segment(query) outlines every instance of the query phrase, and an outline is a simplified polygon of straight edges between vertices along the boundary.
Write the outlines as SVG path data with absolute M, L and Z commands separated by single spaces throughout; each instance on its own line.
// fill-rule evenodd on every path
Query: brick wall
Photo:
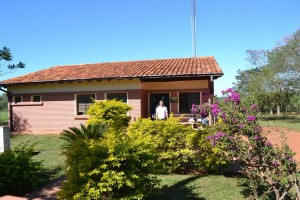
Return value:
M 142 92 L 140 91 L 135 91 L 131 92 L 128 92 L 128 105 L 132 106 L 132 111 L 131 109 L 130 114 L 132 118 L 132 120 L 136 121 L 135 120 L 140 117 L 141 117 L 142 112 L 141 111 L 141 104 Z
M 81 123 L 85 123 L 86 120 L 74 120 L 76 106 L 75 105 L 74 94 L 49 94 L 47 95 L 42 95 L 42 105 L 27 105 L 13 106 L 13 123 L 15 131 L 61 131 L 70 127 L 76 126 L 77 128 Z
M 53 131 L 58 132 L 69 128 L 70 127 L 79 127 L 81 123 L 85 123 L 87 119 L 86 117 L 76 116 L 76 108 L 75 93 L 46 93 L 41 95 L 42 99 L 42 103 L 31 103 L 31 94 L 17 94 L 22 96 L 23 103 L 19 104 L 13 105 L 13 117 L 14 131 Z M 149 117 L 148 108 L 149 107 L 148 96 L 149 92 L 155 93 L 157 91 L 141 90 L 136 90 L 126 91 L 122 90 L 117 92 L 128 92 L 128 104 L 134 108 L 130 112 L 133 121 L 140 117 Z M 208 89 L 200 89 L 195 90 L 177 90 L 165 91 L 171 94 L 171 98 L 178 96 L 178 92 L 187 92 L 196 91 L 204 93 L 209 93 Z M 90 93 L 96 93 L 97 100 L 104 100 L 106 91 L 100 91 L 98 92 L 87 92 Z M 178 103 L 171 103 L 170 111 L 174 113 L 178 113 Z M 201 97 L 202 103 L 207 102 L 207 97 Z
M 51 94 L 42 94 L 42 103 L 31 103 L 31 96 L 27 94 L 22 95 L 23 102 L 13 105 L 12 109 L 13 111 L 13 119 L 14 131 L 53 131 L 58 132 L 69 128 L 70 127 L 79 127 L 81 123 L 86 123 L 87 117 L 75 116 L 76 112 L 76 102 L 74 97 L 75 93 L 68 93 L 64 94 L 60 93 L 53 93 Z M 130 113 L 133 120 L 141 116 L 141 91 L 129 91 L 128 94 L 128 104 L 134 108 Z M 96 95 L 97 100 L 105 100 L 105 92 L 97 92 Z

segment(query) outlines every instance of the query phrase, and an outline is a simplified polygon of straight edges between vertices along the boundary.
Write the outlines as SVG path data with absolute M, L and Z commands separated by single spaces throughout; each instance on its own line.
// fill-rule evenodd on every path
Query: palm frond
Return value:
M 68 144 L 65 147 L 67 148 L 75 141 L 79 139 L 98 139 L 102 138 L 105 132 L 108 128 L 108 125 L 103 123 L 99 123 L 101 124 L 90 124 L 86 126 L 87 125 L 82 124 L 81 123 L 80 128 L 74 127 L 70 127 L 69 130 L 65 130 L 61 133 L 60 138 L 61 139 L 65 140 Z

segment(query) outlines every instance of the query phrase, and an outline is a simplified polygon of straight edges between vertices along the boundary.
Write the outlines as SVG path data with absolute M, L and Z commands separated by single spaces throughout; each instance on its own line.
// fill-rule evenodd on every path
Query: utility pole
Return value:
M 196 9 L 197 11 L 196 6 L 196 0 L 191 0 L 192 6 L 191 5 L 192 11 L 191 21 L 192 33 L 192 47 L 193 57 L 197 57 L 197 46 L 196 29 Z

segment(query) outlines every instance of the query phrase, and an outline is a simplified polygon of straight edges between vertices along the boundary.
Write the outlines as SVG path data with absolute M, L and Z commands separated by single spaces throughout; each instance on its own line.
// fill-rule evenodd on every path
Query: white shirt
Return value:
M 158 106 L 156 109 L 156 115 L 158 119 L 166 119 L 167 117 L 167 111 L 168 113 L 167 108 L 168 107 L 162 106 Z

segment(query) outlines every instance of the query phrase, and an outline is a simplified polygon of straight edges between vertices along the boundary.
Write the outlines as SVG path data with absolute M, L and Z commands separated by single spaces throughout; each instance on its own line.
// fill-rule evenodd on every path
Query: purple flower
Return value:
M 238 93 L 234 91 L 230 93 L 232 94 L 229 96 L 231 101 L 235 102 L 239 102 L 240 101 L 240 97 L 239 93 Z
M 232 117 L 232 121 L 233 123 L 237 123 L 237 119 L 234 117 Z
M 254 132 L 257 133 L 258 133 L 262 132 L 262 128 L 259 126 L 258 126 L 254 128 Z
M 233 88 L 228 88 L 228 89 L 224 91 L 228 93 L 229 93 L 233 91 Z
M 256 135 L 252 138 L 257 141 L 258 140 L 261 138 L 259 135 Z
M 209 97 L 208 93 L 204 92 L 202 93 L 202 97 L 206 98 Z
M 242 122 L 239 126 L 241 129 L 245 126 Z
M 213 115 L 216 116 L 221 112 L 221 109 L 219 108 L 217 102 L 216 104 L 212 104 L 211 106 L 211 110 Z
M 222 112 L 221 117 L 224 122 L 227 122 L 228 121 L 225 113 L 223 113 Z
M 266 141 L 265 144 L 267 147 L 272 147 L 273 146 L 271 142 L 270 141 Z
M 228 137 L 228 134 L 222 132 L 218 132 L 214 134 L 212 134 L 212 135 L 207 137 L 206 139 L 211 141 L 211 145 L 214 146 L 216 141 L 217 141 L 221 138 L 224 137 Z
M 247 110 L 245 106 L 243 106 L 242 109 L 243 112 L 246 112 Z
M 194 114 L 198 113 L 197 105 L 193 104 L 192 106 L 191 113 Z
M 227 136 L 227 134 L 222 132 L 218 132 L 217 131 L 216 136 L 220 137 Z
M 272 165 L 276 167 L 279 165 L 277 161 L 272 161 Z
M 255 121 L 256 117 L 254 116 L 248 115 L 250 116 L 247 116 L 246 120 L 247 118 L 247 121 L 251 122 Z
M 253 110 L 258 108 L 259 107 L 255 104 L 254 104 L 250 106 L 250 109 Z

